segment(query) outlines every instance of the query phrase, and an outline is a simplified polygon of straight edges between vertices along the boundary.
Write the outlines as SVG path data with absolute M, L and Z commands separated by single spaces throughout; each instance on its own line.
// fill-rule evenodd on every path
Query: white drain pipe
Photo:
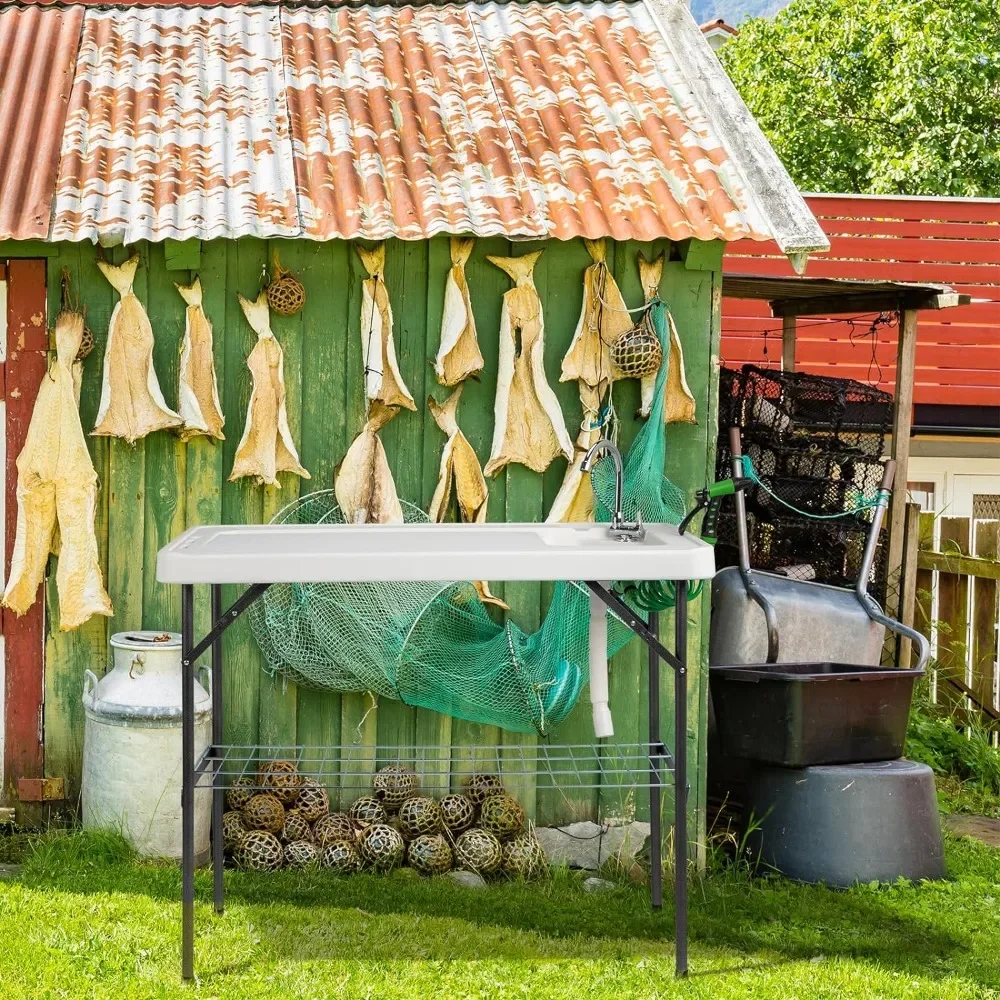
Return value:
M 590 695 L 595 736 L 599 739 L 612 737 L 614 733 L 613 722 L 609 706 L 609 689 L 607 647 L 607 608 L 601 599 L 591 591 L 589 598 L 590 602 L 589 629 L 589 653 Z M 601 582 L 602 587 L 609 588 L 611 582 Z

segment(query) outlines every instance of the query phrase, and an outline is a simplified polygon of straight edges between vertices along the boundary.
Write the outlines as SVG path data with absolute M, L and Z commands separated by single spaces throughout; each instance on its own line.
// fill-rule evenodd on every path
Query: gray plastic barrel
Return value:
M 883 762 L 790 768 L 760 766 L 753 768 L 748 799 L 748 817 L 755 828 L 749 835 L 748 847 L 759 862 L 795 880 L 841 887 L 874 881 L 891 882 L 897 879 L 940 879 L 946 876 L 943 845 L 932 770 L 925 765 L 901 759 Z

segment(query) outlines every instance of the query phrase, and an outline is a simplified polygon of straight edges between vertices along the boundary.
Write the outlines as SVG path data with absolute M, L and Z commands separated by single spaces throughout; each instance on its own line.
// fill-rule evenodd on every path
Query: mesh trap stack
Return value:
M 745 452 L 766 489 L 756 485 L 745 491 L 752 567 L 770 572 L 793 566 L 810 565 L 818 582 L 850 587 L 855 580 L 871 514 L 867 511 L 833 519 L 876 497 L 883 470 L 880 460 L 892 421 L 892 395 L 856 381 L 796 372 L 781 372 L 748 365 L 739 370 L 720 370 L 720 433 L 717 455 L 717 478 L 727 478 L 732 472 L 727 428 L 734 426 L 741 428 Z M 737 565 L 735 515 L 727 510 L 720 516 L 717 566 Z M 869 590 L 879 603 L 885 600 L 888 554 L 878 545 Z M 792 511 L 772 494 L 798 509 Z

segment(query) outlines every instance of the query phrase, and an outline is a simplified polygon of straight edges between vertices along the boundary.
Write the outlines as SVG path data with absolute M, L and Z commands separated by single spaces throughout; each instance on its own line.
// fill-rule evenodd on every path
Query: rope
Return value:
M 816 514 L 801 510 L 779 496 L 763 481 L 758 476 L 753 466 L 750 456 L 742 455 L 742 461 L 743 475 L 760 488 L 778 503 L 802 517 L 815 520 L 834 520 L 852 516 L 874 508 L 879 505 L 879 500 L 860 499 L 848 510 L 831 514 Z

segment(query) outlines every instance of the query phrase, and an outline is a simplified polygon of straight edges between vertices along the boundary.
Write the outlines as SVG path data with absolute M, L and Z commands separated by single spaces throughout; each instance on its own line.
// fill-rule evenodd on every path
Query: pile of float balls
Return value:
M 547 871 L 547 860 L 535 835 L 525 828 L 525 813 L 519 802 L 505 790 L 496 774 L 472 774 L 466 781 L 463 794 L 449 794 L 438 800 L 420 793 L 419 776 L 401 764 L 390 764 L 373 775 L 372 794 L 359 797 L 346 812 L 330 812 L 327 790 L 320 782 L 300 774 L 293 761 L 275 760 L 262 764 L 256 776 L 241 776 L 228 788 L 222 826 L 223 845 L 239 866 L 260 871 L 320 865 L 343 874 L 365 869 L 385 872 L 404 864 L 424 875 L 442 874 L 452 869 L 472 871 L 485 877 L 499 873 L 528 879 Z

